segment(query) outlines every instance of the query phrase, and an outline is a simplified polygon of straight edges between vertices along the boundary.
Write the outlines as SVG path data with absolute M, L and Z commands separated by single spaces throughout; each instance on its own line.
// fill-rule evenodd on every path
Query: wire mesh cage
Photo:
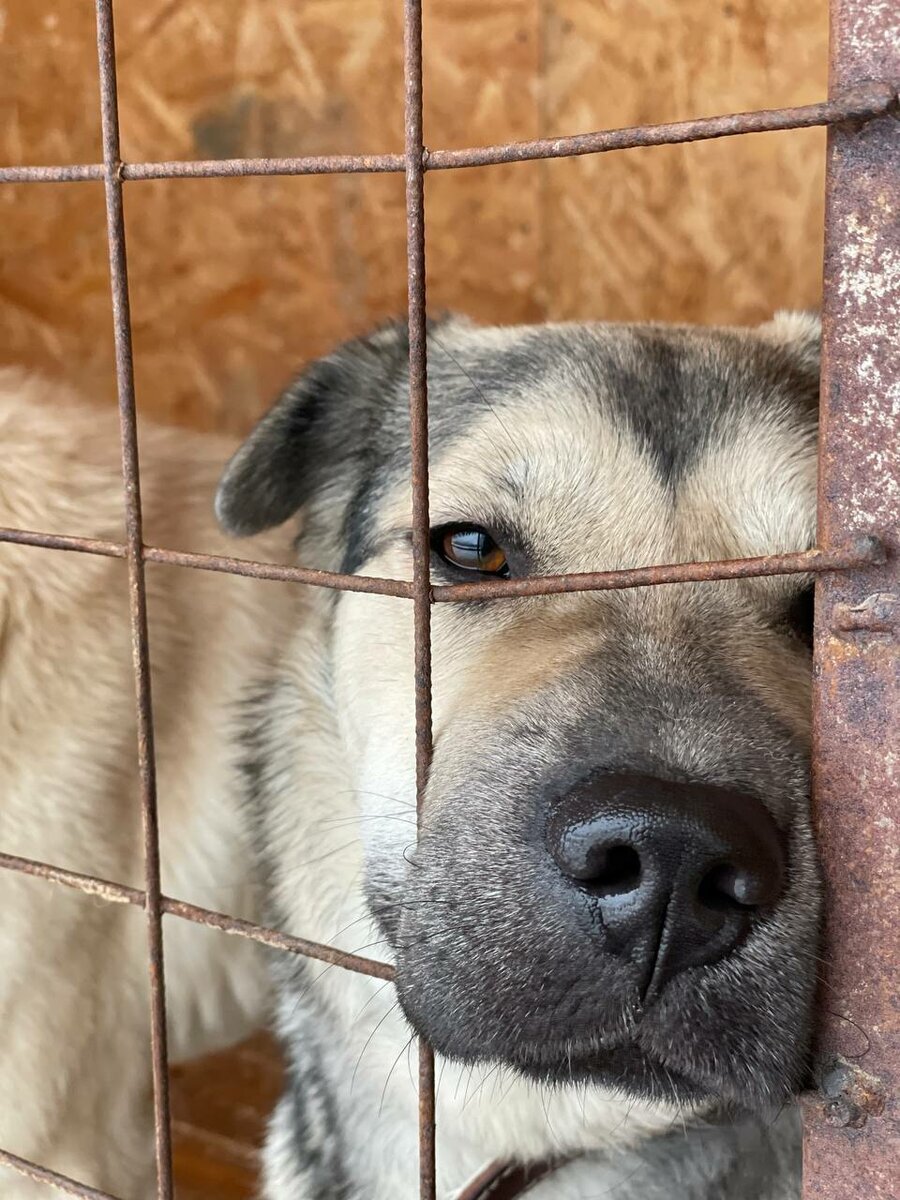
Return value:
M 891 1025 L 892 955 L 898 898 L 889 889 L 889 849 L 869 835 L 874 819 L 896 816 L 900 785 L 892 773 L 899 722 L 891 719 L 900 701 L 898 538 L 900 414 L 900 283 L 895 272 L 900 245 L 900 129 L 897 90 L 900 68 L 900 13 L 880 0 L 832 0 L 832 96 L 822 103 L 459 150 L 432 150 L 423 143 L 422 0 L 404 0 L 405 152 L 397 154 L 124 163 L 120 151 L 112 0 L 96 0 L 103 162 L 66 166 L 3 167 L 0 182 L 66 183 L 102 179 L 105 189 L 126 521 L 123 543 L 22 529 L 0 529 L 0 541 L 124 559 L 128 566 L 146 880 L 142 889 L 3 853 L 0 865 L 116 903 L 138 906 L 146 912 L 158 1197 L 173 1197 L 162 920 L 166 914 L 381 979 L 392 980 L 392 966 L 165 896 L 161 886 L 145 570 L 146 562 L 405 598 L 414 608 L 417 808 L 420 820 L 432 752 L 430 623 L 432 604 L 812 572 L 818 577 L 813 765 L 820 844 L 829 890 L 830 981 L 849 1018 L 871 1031 L 864 1069 L 880 1080 L 880 1090 L 865 1092 L 849 1066 L 822 1078 L 822 1093 L 806 1098 L 805 1196 L 889 1196 L 891 1166 L 886 1123 L 877 1120 L 897 1084 L 900 1066 L 896 1024 Z M 589 154 L 812 126 L 829 126 L 818 548 L 755 558 L 436 586 L 430 579 L 424 184 L 427 172 Z M 357 173 L 405 173 L 407 238 L 409 369 L 413 510 L 413 579 L 409 582 L 172 550 L 144 544 L 123 200 L 126 181 L 183 177 Z M 434 1055 L 424 1041 L 419 1048 L 420 1197 L 436 1196 Z M 98 1200 L 107 1194 L 1 1150 L 0 1163 L 70 1194 Z M 823 1017 L 821 1040 L 826 1052 L 839 1042 Z

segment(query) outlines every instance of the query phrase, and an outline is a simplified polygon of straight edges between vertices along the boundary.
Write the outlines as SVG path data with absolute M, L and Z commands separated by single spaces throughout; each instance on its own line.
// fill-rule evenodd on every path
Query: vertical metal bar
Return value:
M 105 190 L 125 510 L 126 538 L 137 721 L 140 798 L 143 825 L 150 1004 L 150 1019 L 158 1200 L 171 1200 L 173 1191 L 168 1078 L 158 821 L 142 523 L 130 315 L 122 191 L 114 32 L 112 0 L 96 0 L 96 10 Z
M 894 112 L 864 124 L 833 127 L 828 143 L 819 519 L 820 545 L 833 546 L 851 531 L 867 530 L 885 541 L 888 562 L 818 579 L 814 712 L 814 809 L 827 897 L 825 979 L 817 1053 L 820 1095 L 805 1106 L 804 1197 L 808 1200 L 887 1200 L 895 1195 L 900 1172 L 900 1143 L 896 1134 L 900 1083 L 900 1014 L 896 1006 L 900 913 L 896 855 L 900 824 L 900 348 L 900 125 Z M 896 3 L 832 0 L 831 92 L 868 77 L 900 77 L 900 8 Z
M 408 285 L 409 385 L 411 436 L 413 590 L 415 653 L 415 699 L 417 815 L 420 823 L 432 751 L 430 531 L 429 524 L 427 359 L 426 350 L 426 312 L 422 42 L 421 0 L 404 0 L 405 157 Z M 435 1143 L 435 1090 L 433 1050 L 422 1040 L 419 1044 L 419 1127 L 421 1200 L 434 1200 L 436 1193 Z

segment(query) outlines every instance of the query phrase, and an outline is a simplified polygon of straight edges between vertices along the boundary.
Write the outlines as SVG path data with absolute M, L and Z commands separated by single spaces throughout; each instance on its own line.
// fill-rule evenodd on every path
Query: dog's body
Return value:
M 143 870 L 127 576 L 122 560 L 0 544 L 0 850 L 141 887 Z M 46 882 L 3 871 L 0 875 L 0 1147 L 127 1198 L 153 1195 L 145 918 L 136 907 L 102 902 Z M 250 665 L 271 655 L 293 596 L 285 586 L 150 565 L 147 570 L 164 891 L 209 908 L 252 917 L 256 906 L 237 797 L 230 733 Z M 62 389 L 11 370 L 0 372 L 0 525 L 123 540 L 124 526 L 115 411 L 84 408 Z M 167 917 L 164 930 L 171 1048 L 177 1059 L 240 1036 L 263 1021 L 267 990 L 255 945 Z M 141 437 L 147 541 L 221 554 L 234 546 L 217 529 L 210 505 L 217 476 L 231 448 L 225 440 L 147 427 Z M 0 1172 L 0 1196 L 17 1199 L 46 1191 L 9 1172 Z M 285 555 L 289 539 L 266 537 L 252 551 L 267 559 Z
M 297 934 L 397 963 L 398 987 L 282 955 L 272 958 L 289 1079 L 265 1151 L 268 1200 L 414 1200 L 418 1185 L 413 1025 L 438 1047 L 439 1195 L 449 1197 L 491 1159 L 582 1155 L 532 1192 L 556 1200 L 612 1195 L 631 1200 L 785 1200 L 798 1194 L 799 1152 L 794 1111 L 776 1112 L 804 1078 L 820 897 L 807 813 L 809 655 L 794 617 L 809 581 L 794 578 L 434 607 L 434 757 L 419 848 L 415 828 L 412 605 L 401 599 L 291 588 L 293 612 L 261 599 L 254 610 L 220 615 L 240 628 L 203 626 L 209 641 L 227 643 L 234 672 L 215 697 L 227 706 L 244 680 L 261 679 L 242 715 L 244 776 L 267 919 Z M 512 574 L 553 573 L 800 549 L 814 538 L 816 341 L 812 322 L 788 318 L 754 333 L 603 326 L 481 331 L 455 321 L 431 331 L 430 364 L 434 582 L 478 578 L 443 553 L 461 528 L 492 532 L 480 563 L 495 564 L 498 543 Z M 394 327 L 343 348 L 302 377 L 231 463 L 218 495 L 219 518 L 236 533 L 260 532 L 301 512 L 298 557 L 307 566 L 410 579 L 405 341 Z M 572 794 L 619 779 L 688 790 L 707 813 L 711 796 L 753 811 L 759 837 L 777 840 L 766 903 L 728 906 L 717 891 L 715 933 L 728 943 L 679 962 L 677 905 L 648 951 L 639 937 L 614 952 L 604 892 L 573 884 L 547 851 L 555 819 Z M 166 796 L 185 775 L 178 742 L 159 739 L 167 890 L 227 911 L 239 911 L 234 894 L 200 892 L 192 874 L 208 809 L 199 808 L 194 842 L 166 836 Z M 238 886 L 243 843 L 232 825 L 234 796 L 225 784 L 224 850 L 208 879 Z M 63 864 L 139 884 L 138 838 L 130 825 L 130 857 L 92 856 Z M 253 956 L 233 963 L 239 1030 L 261 1001 Z M 0 879 L 33 931 L 41 937 L 39 882 Z M 204 755 L 226 768 L 222 709 L 199 731 Z M 2 848 L 53 859 L 48 833 L 8 845 Z M 0 517 L 5 524 L 60 525 L 59 512 Z M 127 627 L 120 626 L 121 707 L 127 710 Z M 70 945 L 78 938 L 77 898 L 65 897 Z M 142 954 L 139 923 L 127 954 L 136 980 Z M 170 992 L 187 965 L 169 951 Z M 160 722 L 174 702 L 155 688 Z M 45 713 L 35 724 L 44 740 L 56 721 Z M 165 458 L 178 447 L 162 440 L 148 450 Z M 69 627 L 75 630 L 84 605 L 69 604 Z M 284 620 L 293 630 L 271 663 Z M 11 1077 L 26 1080 L 31 1064 L 17 1063 Z M 211 682 L 197 679 L 198 707 Z M 196 736 L 188 721 L 172 737 Z M 83 951 L 97 973 L 101 953 Z M 202 771 L 190 777 L 195 804 Z

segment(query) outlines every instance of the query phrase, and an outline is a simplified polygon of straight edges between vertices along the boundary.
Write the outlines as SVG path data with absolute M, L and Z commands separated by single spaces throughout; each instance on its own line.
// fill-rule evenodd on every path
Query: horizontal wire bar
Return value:
M 0 183 L 65 183 L 91 181 L 102 181 L 105 177 L 105 171 L 102 163 L 58 165 L 42 165 L 28 166 L 20 165 L 0 167 Z
M 700 582 L 852 569 L 884 562 L 885 550 L 878 538 L 864 534 L 841 548 L 810 550 L 758 557 L 655 565 L 634 568 L 433 586 L 431 592 L 433 602 L 453 602 L 534 596 L 599 590 L 618 590 L 675 583 Z M 330 588 L 334 590 L 382 594 L 407 599 L 413 596 L 413 585 L 405 581 L 376 577 L 351 575 L 252 560 L 170 550 L 146 545 L 142 553 L 146 561 L 195 569 Z M 124 558 L 127 549 L 120 543 L 87 538 L 0 527 L 0 542 Z
M 406 581 L 339 573 L 300 567 L 196 553 L 180 552 L 149 546 L 144 549 L 144 558 L 152 562 L 255 578 L 298 583 L 344 591 L 379 594 L 403 598 L 412 597 L 412 585 Z
M 629 127 L 489 146 L 422 152 L 425 170 L 442 170 L 592 154 L 645 147 L 715 139 L 723 137 L 833 125 L 848 121 L 863 121 L 883 115 L 897 104 L 897 85 L 886 81 L 864 81 L 830 100 L 802 106 L 725 114 L 682 121 Z M 198 178 L 404 172 L 407 158 L 400 154 L 334 155 L 271 158 L 246 158 L 119 163 L 117 174 L 122 181 L 132 181 L 169 178 Z M 73 182 L 104 179 L 103 164 L 0 167 L 0 183 Z
M 108 1193 L 85 1184 L 0 1148 L 0 1166 L 9 1168 L 36 1182 L 46 1184 L 69 1195 L 79 1197 L 83 1200 L 118 1200 L 118 1198 Z
M 365 173 L 372 174 L 403 172 L 405 160 L 403 155 L 391 154 L 373 155 L 333 155 L 267 158 L 242 158 L 203 160 L 175 160 L 155 162 L 122 163 L 120 170 L 121 179 L 129 181 L 171 178 L 316 175 Z
M 337 573 L 289 565 L 198 553 L 177 551 L 151 546 L 143 546 L 143 557 L 145 561 L 260 579 L 299 583 L 347 591 L 381 594 L 410 599 L 413 585 L 405 581 Z M 121 558 L 126 558 L 126 547 L 119 543 L 82 537 L 0 527 L 0 542 Z
M 852 120 L 866 120 L 885 114 L 897 101 L 897 87 L 885 81 L 864 81 L 831 100 L 790 108 L 749 111 L 661 124 L 627 127 L 554 138 L 544 138 L 479 148 L 426 152 L 426 169 L 438 170 L 585 155 L 668 144 L 677 144 L 747 134 L 826 126 Z
M 198 924 L 217 929 L 224 933 L 254 940 L 271 948 L 313 959 L 357 973 L 391 981 L 396 973 L 390 964 L 340 950 L 334 947 L 285 933 L 259 924 L 163 895 L 160 899 L 161 912 Z M 0 852 L 0 870 L 9 870 L 62 885 L 110 903 L 122 903 L 144 908 L 146 904 L 146 891 L 99 877 L 72 871 L 52 864 Z
M 121 543 L 78 536 L 58 534 L 5 527 L 0 527 L 0 542 L 56 550 L 71 551 L 109 557 L 125 558 L 127 554 L 126 546 Z
M 732 579 L 819 572 L 847 569 L 883 562 L 885 557 L 884 549 L 878 539 L 867 535 L 854 540 L 848 547 L 831 550 L 819 549 L 753 558 L 669 564 L 617 570 L 514 579 L 500 579 L 469 584 L 437 585 L 432 589 L 434 601 L 452 602 L 535 596 L 577 592 L 617 590 L 677 583 L 722 581 Z

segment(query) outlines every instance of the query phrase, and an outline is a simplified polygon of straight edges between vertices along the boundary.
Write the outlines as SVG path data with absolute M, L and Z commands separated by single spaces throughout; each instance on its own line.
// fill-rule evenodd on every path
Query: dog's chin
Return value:
M 652 1061 L 633 1045 L 601 1045 L 598 1037 L 596 1046 L 561 1038 L 559 1042 L 530 1042 L 523 1039 L 514 1047 L 508 1045 L 492 1046 L 487 1039 L 481 1045 L 455 1038 L 445 1039 L 427 1023 L 404 1009 L 408 1020 L 418 1035 L 428 1041 L 442 1057 L 468 1065 L 501 1065 L 532 1081 L 549 1087 L 590 1086 L 640 1099 L 681 1104 L 707 1102 L 712 1097 L 690 1080 Z
M 511 1036 L 508 1030 L 493 1036 L 475 1019 L 469 1024 L 459 1016 L 451 1029 L 438 1015 L 431 1018 L 404 991 L 401 984 L 399 992 L 401 1006 L 410 1025 L 444 1057 L 468 1065 L 502 1065 L 533 1082 L 549 1087 L 586 1086 L 634 1099 L 703 1111 L 713 1110 L 770 1119 L 779 1111 L 793 1090 L 782 1076 L 767 1078 L 743 1064 L 722 1064 L 716 1078 L 707 1078 L 701 1068 L 692 1068 L 688 1034 L 679 1055 L 670 1057 L 649 1051 L 640 1043 L 655 1041 L 638 1030 L 635 1034 L 597 1032 L 590 1035 L 545 1037 Z
M 544 1043 L 522 1044 L 514 1053 L 506 1055 L 503 1061 L 525 1077 L 546 1086 L 556 1087 L 584 1085 L 642 1100 L 675 1104 L 680 1106 L 706 1104 L 712 1099 L 711 1094 L 689 1078 L 659 1062 L 655 1062 L 633 1044 L 580 1044 L 576 1041 L 563 1041 L 556 1045 Z
M 444 1057 L 465 1064 L 503 1064 L 530 1080 L 552 1087 L 591 1086 L 641 1100 L 696 1106 L 769 1119 L 796 1093 L 805 1075 L 809 1024 L 793 1014 L 797 1034 L 786 1047 L 776 1036 L 788 1016 L 784 1013 L 766 1030 L 766 1006 L 759 998 L 760 983 L 749 976 L 723 990 L 703 992 L 688 980 L 676 981 L 661 998 L 642 1008 L 635 988 L 622 981 L 620 970 L 589 987 L 572 986 L 531 994 L 517 981 L 499 980 L 489 964 L 479 971 L 473 958 L 459 959 L 443 950 L 438 938 L 398 936 L 401 925 L 396 904 L 371 902 L 372 912 L 395 952 L 398 1000 L 409 1024 Z M 495 986 L 482 986 L 493 976 Z

